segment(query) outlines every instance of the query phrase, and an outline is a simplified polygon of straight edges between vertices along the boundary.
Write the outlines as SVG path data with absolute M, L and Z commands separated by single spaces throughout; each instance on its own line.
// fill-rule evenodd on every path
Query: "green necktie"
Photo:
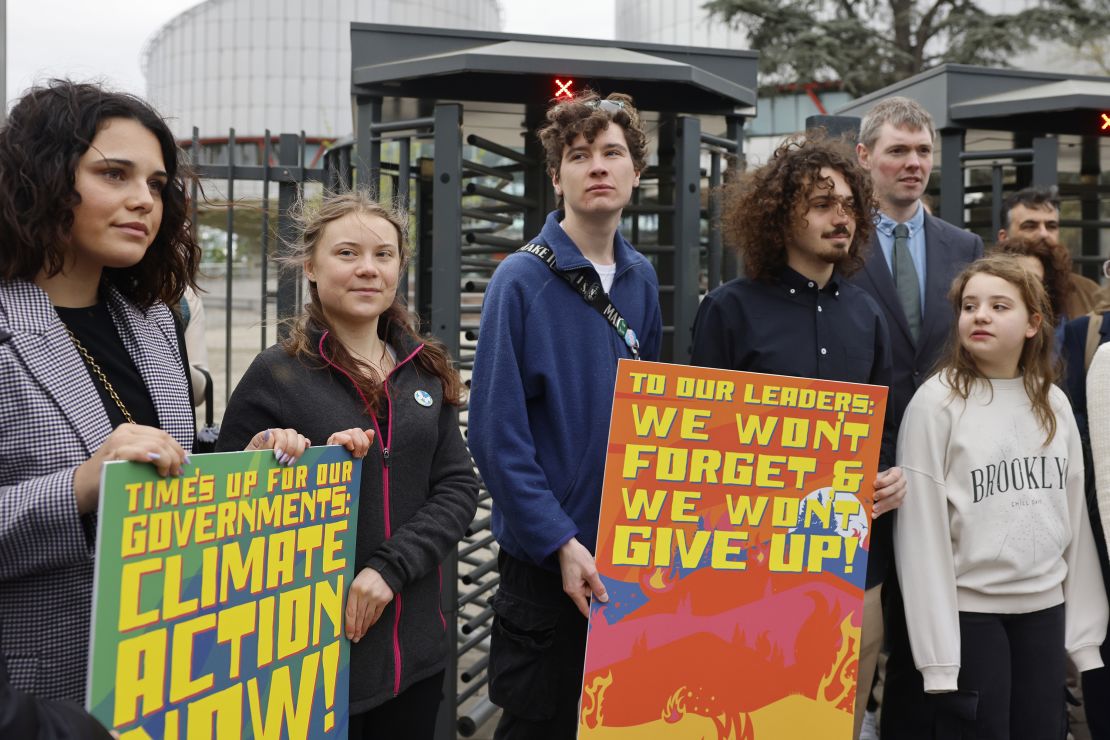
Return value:
M 917 273 L 909 247 L 909 230 L 907 224 L 898 224 L 894 227 L 893 274 L 897 294 L 907 320 L 912 338 L 916 342 L 919 336 L 921 323 L 921 310 L 920 289 Z

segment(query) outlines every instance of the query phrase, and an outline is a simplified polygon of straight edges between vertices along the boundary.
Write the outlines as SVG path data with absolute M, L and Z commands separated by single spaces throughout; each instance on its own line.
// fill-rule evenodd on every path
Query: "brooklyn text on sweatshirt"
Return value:
M 1067 476 L 1068 460 L 1063 457 L 1050 457 L 1042 456 L 1028 456 L 988 463 L 982 467 L 970 470 L 971 488 L 974 503 L 978 503 L 993 495 L 1030 490 L 1053 489 L 1060 491 L 1065 490 L 1065 480 Z M 1021 505 L 1016 498 L 1010 505 Z
M 1066 603 L 1065 646 L 1081 671 L 1102 665 L 1097 648 L 1105 637 L 1108 609 L 1087 514 L 1083 484 L 1083 459 L 1077 427 L 1063 392 L 1054 387 L 1049 398 L 1057 418 L 1057 433 L 1047 446 L 1021 378 L 975 382 L 967 401 L 954 394 L 941 376 L 934 376 L 921 386 L 907 408 L 898 443 L 898 460 L 907 478 L 907 495 L 895 521 L 895 551 L 914 659 L 929 693 L 956 690 L 960 664 L 959 612 L 1027 613 Z

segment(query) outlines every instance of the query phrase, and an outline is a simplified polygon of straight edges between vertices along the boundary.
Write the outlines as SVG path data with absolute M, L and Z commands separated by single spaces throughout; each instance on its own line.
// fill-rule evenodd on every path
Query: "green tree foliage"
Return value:
M 860 96 L 946 62 L 1006 67 L 1015 54 L 1029 49 L 1038 40 L 1060 40 L 1075 47 L 1106 40 L 1110 30 L 1110 0 L 1040 0 L 1017 12 L 989 14 L 976 0 L 711 0 L 702 6 L 715 18 L 749 30 L 750 47 L 760 52 L 761 72 L 776 84 L 840 79 L 849 93 Z

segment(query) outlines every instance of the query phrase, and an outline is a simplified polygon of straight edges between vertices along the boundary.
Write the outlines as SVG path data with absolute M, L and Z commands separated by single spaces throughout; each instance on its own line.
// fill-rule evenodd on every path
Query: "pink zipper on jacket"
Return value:
M 324 342 L 329 332 L 325 331 L 321 337 L 318 346 L 319 353 L 326 362 L 345 376 L 352 383 L 372 421 L 378 443 L 382 450 L 383 509 L 385 536 L 388 540 L 392 534 L 390 504 L 390 451 L 389 444 L 392 439 L 392 404 L 388 389 L 388 380 L 400 367 L 410 361 L 423 349 L 424 345 L 420 344 L 406 357 L 397 363 L 383 380 L 382 387 L 387 403 L 387 436 L 383 438 L 376 416 L 362 391 L 349 373 L 334 363 L 324 352 Z M 402 597 L 399 591 L 395 596 L 394 620 L 392 634 L 392 643 L 395 665 L 394 696 L 399 695 L 402 675 L 402 659 L 399 640 L 399 627 L 402 610 Z
M 439 598 L 437 601 L 437 612 L 440 618 L 444 631 L 447 629 L 446 621 L 442 609 L 442 590 L 443 586 L 442 569 L 442 565 L 437 565 L 438 583 L 439 583 L 438 594 Z

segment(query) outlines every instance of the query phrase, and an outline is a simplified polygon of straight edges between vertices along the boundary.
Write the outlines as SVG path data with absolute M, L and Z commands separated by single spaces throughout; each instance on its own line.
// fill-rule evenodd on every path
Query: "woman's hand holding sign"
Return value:
M 348 639 L 357 643 L 380 618 L 388 604 L 394 599 L 394 593 L 378 572 L 371 568 L 364 568 L 353 581 L 349 590 L 345 618 L 345 632 Z

